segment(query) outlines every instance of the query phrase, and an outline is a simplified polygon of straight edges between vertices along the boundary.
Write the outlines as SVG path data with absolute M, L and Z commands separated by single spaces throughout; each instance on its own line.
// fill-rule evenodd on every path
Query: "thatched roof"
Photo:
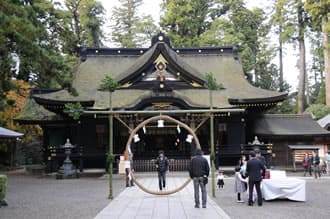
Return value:
M 31 124 L 35 123 L 39 124 L 41 123 L 50 122 L 63 121 L 63 117 L 59 115 L 46 109 L 42 106 L 36 103 L 34 99 L 30 98 L 29 97 L 26 101 L 25 105 L 22 112 L 21 111 L 20 115 L 15 118 L 15 121 L 19 122 L 21 124 Z
M 175 71 L 179 71 L 192 82 L 196 82 L 200 84 L 204 82 L 206 73 L 213 73 L 218 83 L 222 84 L 224 89 L 214 91 L 214 107 L 218 108 L 239 107 L 244 107 L 255 104 L 275 104 L 285 99 L 287 94 L 257 88 L 251 85 L 245 78 L 240 60 L 239 61 L 235 47 L 175 48 L 171 48 L 164 39 L 155 42 L 149 49 L 127 49 L 120 48 L 116 49 L 98 48 L 88 48 L 84 50 L 82 62 L 79 65 L 73 84 L 79 95 L 77 97 L 73 96 L 64 90 L 47 94 L 42 94 L 34 95 L 38 103 L 45 104 L 55 102 L 60 104 L 64 102 L 77 102 L 85 101 L 93 102 L 93 108 L 109 108 L 108 92 L 102 92 L 98 90 L 102 80 L 107 74 L 123 85 L 128 82 L 134 77 L 150 67 L 159 54 L 163 55 Z M 114 109 L 128 109 L 135 106 L 143 99 L 151 98 L 157 95 L 150 86 L 143 89 L 131 89 L 127 87 L 115 91 L 113 95 L 113 105 Z M 171 93 L 166 95 L 181 99 L 191 107 L 207 108 L 209 104 L 208 89 L 197 89 L 191 87 L 184 89 L 174 89 Z M 158 95 L 160 100 L 162 95 Z

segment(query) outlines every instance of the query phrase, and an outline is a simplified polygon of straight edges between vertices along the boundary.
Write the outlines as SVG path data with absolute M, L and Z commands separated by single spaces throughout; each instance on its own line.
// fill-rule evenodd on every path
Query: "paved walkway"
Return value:
M 224 219 L 230 217 L 208 196 L 206 209 L 202 208 L 198 209 L 194 208 L 193 189 L 193 185 L 191 181 L 186 188 L 177 193 L 166 196 L 161 195 L 157 196 L 145 193 L 136 186 L 127 188 L 105 207 L 94 219 L 103 219 L 107 218 L 116 219 L 137 219 L 139 218 L 144 219 L 181 218 L 188 218 L 186 219 L 195 218 L 220 218 Z M 157 191 L 158 179 L 155 177 L 145 177 L 137 180 L 149 189 Z M 171 190 L 184 183 L 187 178 L 177 177 L 168 179 L 168 189 Z

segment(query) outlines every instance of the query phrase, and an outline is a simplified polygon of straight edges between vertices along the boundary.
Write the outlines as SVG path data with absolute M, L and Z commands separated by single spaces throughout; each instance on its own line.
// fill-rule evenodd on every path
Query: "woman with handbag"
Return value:
M 306 176 L 306 175 L 309 171 L 308 165 L 309 167 L 308 162 L 309 164 L 309 158 L 307 152 L 304 156 L 302 163 L 304 170 L 304 176 Z

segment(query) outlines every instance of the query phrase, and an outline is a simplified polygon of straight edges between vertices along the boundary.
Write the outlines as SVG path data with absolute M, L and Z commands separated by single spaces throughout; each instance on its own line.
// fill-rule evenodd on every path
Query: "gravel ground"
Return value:
M 84 177 L 79 179 L 57 180 L 52 177 L 39 177 L 27 175 L 21 171 L 6 173 L 8 177 L 8 186 L 6 199 L 9 205 L 5 207 L 0 208 L 0 219 L 51 219 L 64 218 L 73 219 L 77 218 L 84 219 L 89 219 L 93 218 L 109 203 L 109 199 L 107 199 L 108 189 L 107 177 Z M 287 200 L 265 201 L 262 207 L 255 206 L 251 207 L 247 206 L 247 203 L 236 203 L 236 195 L 234 192 L 234 181 L 232 177 L 226 177 L 224 189 L 216 190 L 216 196 L 215 200 L 226 213 L 232 218 L 242 218 L 246 219 L 253 218 L 271 218 L 292 219 L 297 218 L 301 219 L 306 218 L 321 219 L 330 217 L 330 177 L 324 177 L 320 179 L 314 179 L 310 177 L 306 177 L 306 202 L 296 202 Z M 115 174 L 113 183 L 114 191 L 114 196 L 116 196 L 125 189 L 124 176 Z M 150 177 L 150 174 L 142 174 L 137 177 Z M 211 195 L 211 189 L 208 187 L 208 194 Z M 171 174 L 173 176 L 181 174 Z
M 78 179 L 57 180 L 53 177 L 42 177 L 30 176 L 23 173 L 14 173 L 6 173 L 8 178 L 8 183 L 6 199 L 8 206 L 0 208 L 0 219 L 55 219 L 59 218 L 76 219 L 88 219 L 93 218 L 109 203 L 109 199 L 107 199 L 108 191 L 108 182 L 106 177 L 86 177 Z M 114 192 L 114 196 L 118 195 L 124 188 L 124 178 L 120 175 L 116 175 L 113 182 Z

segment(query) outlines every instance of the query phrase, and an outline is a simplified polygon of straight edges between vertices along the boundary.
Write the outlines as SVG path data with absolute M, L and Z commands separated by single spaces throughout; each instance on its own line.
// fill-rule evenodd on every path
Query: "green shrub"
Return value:
M 7 176 L 5 175 L 0 175 L 0 202 L 5 198 L 7 185 Z
M 309 106 L 306 110 L 306 112 L 311 113 L 314 115 L 315 119 L 317 119 L 317 120 L 322 118 L 327 115 L 330 114 L 330 107 L 323 104 L 313 104 Z

